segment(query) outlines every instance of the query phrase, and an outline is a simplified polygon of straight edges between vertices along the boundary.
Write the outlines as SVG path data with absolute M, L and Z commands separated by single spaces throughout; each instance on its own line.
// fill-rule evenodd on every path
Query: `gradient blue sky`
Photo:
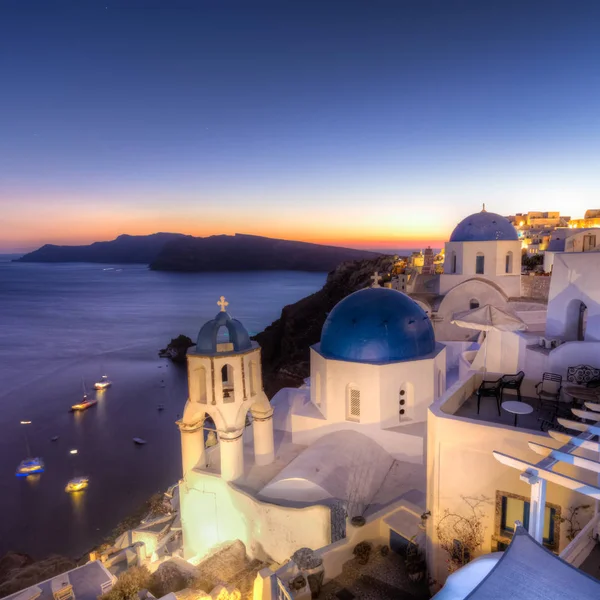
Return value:
M 83 243 L 120 234 L 170 230 L 199 235 L 242 232 L 362 247 L 411 247 L 445 240 L 456 222 L 486 202 L 488 210 L 508 214 L 530 210 L 557 210 L 575 217 L 600 204 L 600 2 L 414 0 L 319 2 L 116 1 L 2 0 L 0 8 L 0 251 L 24 250 L 46 243 Z

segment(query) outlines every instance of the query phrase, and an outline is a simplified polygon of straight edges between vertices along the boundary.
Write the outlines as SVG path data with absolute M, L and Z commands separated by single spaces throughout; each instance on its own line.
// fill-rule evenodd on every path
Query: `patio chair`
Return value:
M 517 397 L 518 401 L 522 401 L 520 390 L 522 382 L 524 378 L 524 371 L 520 371 L 515 374 L 506 374 L 501 377 L 501 400 L 502 400 L 504 389 L 512 389 L 516 390 Z
M 560 397 L 562 386 L 562 376 L 554 373 L 544 372 L 542 377 L 542 381 L 538 382 L 535 387 L 539 400 L 538 411 L 543 410 L 550 410 L 553 422 L 558 414 Z
M 498 378 L 497 380 L 491 381 L 482 381 L 476 393 L 477 395 L 477 415 L 480 411 L 480 403 L 482 397 L 494 397 L 496 400 L 498 415 L 501 416 L 500 406 L 502 389 L 502 378 Z

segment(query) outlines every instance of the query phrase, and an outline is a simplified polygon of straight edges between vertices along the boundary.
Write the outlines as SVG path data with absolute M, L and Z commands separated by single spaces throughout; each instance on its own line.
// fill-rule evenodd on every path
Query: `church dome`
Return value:
M 233 319 L 226 311 L 222 311 L 217 314 L 215 318 L 205 323 L 200 330 L 197 340 L 195 353 L 209 355 L 218 353 L 217 347 L 219 330 L 223 327 L 226 328 L 228 335 L 228 342 L 233 345 L 233 352 L 242 352 L 252 348 L 252 344 L 248 333 L 240 321 Z
M 385 288 L 369 288 L 351 294 L 336 305 L 327 318 L 322 330 L 320 349 L 321 354 L 328 358 L 367 363 L 378 363 L 416 359 L 432 353 L 435 348 L 435 337 L 431 322 L 421 307 L 408 296 L 398 291 Z
M 454 229 L 450 237 L 450 242 L 494 241 L 501 240 L 514 241 L 518 241 L 518 235 L 516 230 L 512 224 L 504 217 L 495 213 L 487 212 L 484 208 L 481 212 L 473 214 L 462 220 Z

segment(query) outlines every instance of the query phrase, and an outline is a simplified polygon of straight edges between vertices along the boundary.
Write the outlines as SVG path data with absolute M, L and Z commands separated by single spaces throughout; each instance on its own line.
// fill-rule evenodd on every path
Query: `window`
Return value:
M 201 367 L 194 372 L 197 378 L 198 386 L 198 402 L 202 404 L 207 404 L 207 392 L 206 373 L 206 369 L 203 367 Z
M 406 410 L 406 390 L 404 389 L 400 389 L 399 394 L 399 416 L 401 422 L 402 418 L 405 414 Z
M 505 273 L 508 274 L 512 273 L 513 267 L 513 253 L 509 251 L 506 256 L 505 265 Z
M 472 310 L 476 309 L 480 307 L 480 303 L 475 299 L 471 299 L 469 305 L 469 309 Z
M 321 406 L 321 377 L 320 373 L 317 372 L 315 376 L 314 385 L 314 401 L 317 406 Z
M 478 253 L 476 257 L 476 274 L 484 274 L 485 257 L 482 253 Z
M 452 251 L 450 254 L 450 259 L 449 263 L 450 273 L 456 274 L 457 260 L 456 252 Z
M 501 512 L 499 526 L 496 531 L 499 537 L 509 540 L 512 536 L 514 532 L 514 525 L 515 521 L 519 520 L 528 531 L 529 525 L 529 518 L 530 504 L 529 500 L 523 497 L 507 493 L 502 493 L 498 492 L 498 498 L 501 504 Z M 558 542 L 555 532 L 555 527 L 560 521 L 558 507 L 546 504 L 545 510 L 543 539 L 544 545 L 552 547 L 558 547 Z
M 226 403 L 235 402 L 234 393 L 234 370 L 232 366 L 227 364 L 222 367 L 221 372 L 222 380 L 223 398 L 223 402 Z
M 585 336 L 587 321 L 587 306 L 581 301 L 579 308 L 578 328 L 577 335 L 577 340 L 582 342 L 585 338 Z
M 360 421 L 360 391 L 357 387 L 353 385 L 349 385 L 347 389 L 347 420 L 354 421 Z
M 251 396 L 255 396 L 258 392 L 258 367 L 256 361 L 252 360 L 250 363 L 249 373 L 250 377 L 250 390 Z

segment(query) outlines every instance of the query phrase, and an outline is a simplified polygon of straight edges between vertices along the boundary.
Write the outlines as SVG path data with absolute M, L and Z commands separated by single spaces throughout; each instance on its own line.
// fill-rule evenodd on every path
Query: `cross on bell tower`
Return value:
M 221 296 L 218 302 L 217 303 L 220 308 L 221 312 L 226 312 L 226 308 L 229 304 L 229 302 L 227 302 L 224 296 Z
M 379 273 L 377 271 L 370 277 L 373 282 L 371 286 L 372 288 L 376 288 L 380 287 L 379 285 L 379 281 L 380 277 Z

